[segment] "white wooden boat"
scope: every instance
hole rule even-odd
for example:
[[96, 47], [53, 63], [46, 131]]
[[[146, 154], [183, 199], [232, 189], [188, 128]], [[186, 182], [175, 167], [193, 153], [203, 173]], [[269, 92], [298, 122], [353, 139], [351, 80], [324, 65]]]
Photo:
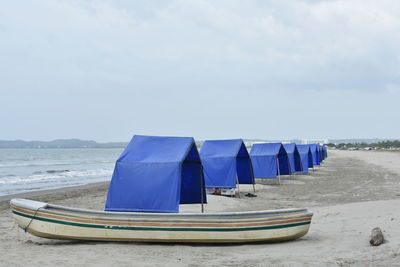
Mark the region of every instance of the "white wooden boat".
[[211, 213], [148, 213], [126, 212], [109, 212], [72, 208], [24, 199], [11, 199], [11, 209], [16, 222], [23, 229], [36, 236], [54, 239], [95, 240], [110, 241], [174, 242], [217, 243], [236, 243], [277, 241], [292, 240], [303, 236], [308, 232], [313, 214], [306, 209], [289, 209], [262, 211]]

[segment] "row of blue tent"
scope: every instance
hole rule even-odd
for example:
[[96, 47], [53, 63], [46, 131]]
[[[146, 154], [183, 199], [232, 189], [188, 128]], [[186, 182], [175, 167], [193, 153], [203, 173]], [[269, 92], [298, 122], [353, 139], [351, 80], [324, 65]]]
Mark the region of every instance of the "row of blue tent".
[[309, 168], [319, 165], [327, 156], [327, 147], [316, 144], [297, 145], [293, 143], [288, 144], [274, 143], [264, 143], [260, 144], [253, 144], [250, 154], [254, 171], [254, 176], [257, 178], [274, 178], [281, 175], [288, 175], [296, 173], [308, 173]]
[[117, 160], [107, 196], [106, 211], [165, 212], [179, 212], [179, 204], [206, 203], [206, 187], [235, 188], [237, 184], [254, 184], [255, 178], [274, 178], [295, 173], [307, 173], [309, 168], [320, 164], [327, 156], [327, 148], [316, 144], [304, 145], [273, 143], [266, 143], [254, 144], [249, 154], [242, 139], [224, 140], [209, 140], [204, 142], [199, 153], [193, 138], [189, 137], [168, 137], [135, 135]]

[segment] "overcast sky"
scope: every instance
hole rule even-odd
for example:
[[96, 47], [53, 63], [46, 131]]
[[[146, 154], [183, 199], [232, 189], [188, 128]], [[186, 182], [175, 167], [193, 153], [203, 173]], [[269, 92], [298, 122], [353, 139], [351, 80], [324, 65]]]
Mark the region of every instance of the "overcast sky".
[[295, 1], [291, 0], [259, 1], [212, 0], [140, 1], [72, 1], [39, 0], [35, 1], [3, 1], [0, 10], [0, 139], [50, 140], [58, 138], [77, 138], [101, 141], [128, 141], [133, 134], [192, 136], [199, 139], [232, 138], [254, 138], [277, 139], [306, 138], [400, 138], [400, 1], [353, 0], [339, 1]]

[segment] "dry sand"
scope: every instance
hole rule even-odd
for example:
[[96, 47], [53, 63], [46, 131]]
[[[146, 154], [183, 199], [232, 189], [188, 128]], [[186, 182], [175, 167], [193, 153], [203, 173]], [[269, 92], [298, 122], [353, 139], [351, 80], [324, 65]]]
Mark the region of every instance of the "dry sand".
[[[400, 153], [392, 152], [358, 151], [330, 151], [330, 156], [323, 165], [308, 175], [297, 175], [282, 179], [281, 185], [268, 185], [256, 184], [258, 198], [248, 198], [243, 195], [253, 190], [248, 186], [241, 186], [242, 195], [241, 199], [216, 196], [209, 196], [206, 211], [221, 211], [254, 210], [296, 207], [307, 207], [315, 213], [309, 234], [295, 241], [270, 244], [220, 245], [200, 245], [94, 242], [45, 240], [25, 233], [13, 223], [7, 201], [0, 202], [0, 266], [163, 266], [167, 265], [190, 266], [208, 265], [267, 266], [400, 266]], [[30, 198], [67, 206], [100, 209], [104, 207], [107, 185], [103, 183], [79, 188], [74, 188], [29, 194]], [[378, 247], [370, 247], [369, 242], [369, 234], [374, 227], [382, 227], [387, 242]], [[200, 211], [199, 205], [183, 205], [181, 212]]]

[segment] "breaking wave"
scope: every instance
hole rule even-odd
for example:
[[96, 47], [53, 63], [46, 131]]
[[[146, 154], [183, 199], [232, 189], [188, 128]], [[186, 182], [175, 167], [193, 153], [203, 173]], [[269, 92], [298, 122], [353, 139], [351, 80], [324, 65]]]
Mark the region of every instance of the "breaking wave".
[[62, 181], [66, 181], [71, 182], [75, 180], [89, 180], [94, 177], [111, 177], [112, 170], [108, 169], [99, 169], [95, 170], [85, 170], [81, 171], [69, 170], [50, 170], [43, 173], [37, 173], [27, 176], [14, 176], [2, 177], [0, 180], [0, 185], [25, 184], [30, 184], [34, 182], [47, 183], [61, 183]]
[[97, 161], [78, 161], [74, 162], [74, 161], [63, 162], [59, 162], [53, 163], [55, 162], [29, 163], [25, 163], [21, 162], [15, 163], [11, 162], [0, 164], [0, 168], [5, 167], [7, 168], [12, 167], [33, 167], [52, 166], [64, 166], [80, 164], [90, 165], [93, 164], [107, 164], [115, 162], [115, 160], [109, 161], [103, 160], [105, 161], [99, 160], [95, 160]]
[[9, 150], [0, 150], [0, 196], [3, 195], [19, 193], [40, 190], [66, 187], [86, 184], [103, 181], [110, 181], [115, 162], [121, 152], [121, 149], [106, 149], [102, 150], [94, 149], [75, 149], [71, 150], [59, 149], [13, 149]]

